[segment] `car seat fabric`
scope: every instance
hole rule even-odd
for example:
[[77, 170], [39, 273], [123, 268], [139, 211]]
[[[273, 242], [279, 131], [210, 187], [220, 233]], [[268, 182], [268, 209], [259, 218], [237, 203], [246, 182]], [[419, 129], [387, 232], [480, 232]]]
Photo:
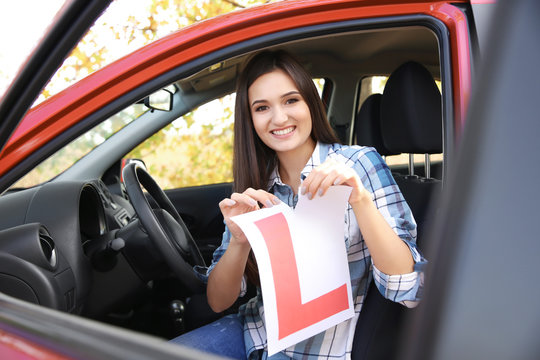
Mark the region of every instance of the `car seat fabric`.
[[399, 153], [433, 154], [442, 152], [442, 130], [441, 107], [441, 96], [432, 76], [426, 68], [417, 62], [407, 62], [399, 67], [392, 73], [387, 82], [381, 100], [381, 127], [385, 146], [392, 152]]
[[[388, 149], [399, 153], [420, 154], [442, 153], [442, 119], [441, 96], [432, 76], [426, 68], [417, 62], [407, 62], [396, 69], [389, 78], [385, 87], [381, 101], [381, 127], [383, 142]], [[430, 214], [428, 210], [432, 198], [438, 195], [441, 189], [441, 180], [410, 175], [408, 176], [396, 176], [396, 181], [409, 205], [417, 222], [419, 235], [418, 239], [420, 244]]]
[[[381, 131], [384, 147], [392, 152], [399, 153], [426, 154], [442, 152], [442, 126], [441, 97], [431, 74], [420, 63], [408, 62], [397, 68], [391, 75], [388, 80], [381, 98]], [[396, 359], [399, 354], [400, 341], [404, 323], [414, 311], [384, 298], [372, 281], [360, 314], [353, 341], [352, 359]], [[441, 180], [413, 175], [394, 175], [396, 182], [408, 203], [418, 225], [418, 243], [421, 249], [421, 239], [432, 212], [430, 208], [433, 198], [438, 196], [441, 189]]]
[[382, 94], [375, 93], [366, 98], [358, 112], [355, 123], [355, 128], [356, 144], [366, 146], [374, 147], [381, 156], [396, 155], [397, 153], [390, 151], [385, 145], [382, 138], [380, 111]]

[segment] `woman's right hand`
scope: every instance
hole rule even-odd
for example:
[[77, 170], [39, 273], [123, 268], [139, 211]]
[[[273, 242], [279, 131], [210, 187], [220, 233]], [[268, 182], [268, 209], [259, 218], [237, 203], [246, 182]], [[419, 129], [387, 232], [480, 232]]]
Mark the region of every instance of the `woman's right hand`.
[[280, 203], [280, 200], [274, 195], [266, 191], [249, 188], [242, 193], [233, 193], [230, 198], [223, 199], [219, 204], [220, 209], [224, 217], [225, 222], [232, 236], [231, 242], [236, 242], [243, 245], [248, 244], [247, 238], [241, 229], [234, 221], [230, 220], [231, 217], [239, 215], [260, 209], [259, 203], [264, 207], [271, 207]]

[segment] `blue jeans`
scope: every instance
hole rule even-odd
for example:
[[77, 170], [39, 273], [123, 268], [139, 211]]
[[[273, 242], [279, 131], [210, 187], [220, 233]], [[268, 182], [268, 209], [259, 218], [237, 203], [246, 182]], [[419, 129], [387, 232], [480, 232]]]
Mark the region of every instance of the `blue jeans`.
[[[243, 331], [243, 318], [237, 314], [230, 314], [214, 322], [184, 334], [169, 341], [193, 348], [203, 351], [216, 354], [234, 359], [246, 360], [246, 355]], [[255, 357], [264, 360], [282, 360], [290, 358], [282, 353], [278, 353], [268, 357], [266, 351], [258, 350]], [[255, 354], [251, 354], [252, 359]]]
[[184, 334], [171, 340], [172, 343], [180, 344], [200, 350], [236, 359], [246, 360], [246, 355], [243, 332], [243, 319], [237, 314], [232, 314], [224, 317], [214, 322]]

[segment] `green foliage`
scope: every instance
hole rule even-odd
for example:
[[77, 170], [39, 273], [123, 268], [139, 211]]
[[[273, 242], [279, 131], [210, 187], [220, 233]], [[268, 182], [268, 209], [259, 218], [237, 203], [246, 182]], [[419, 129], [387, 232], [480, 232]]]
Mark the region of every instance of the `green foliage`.
[[127, 158], [138, 158], [144, 161], [150, 173], [163, 188], [174, 188], [226, 182], [232, 182], [233, 130], [233, 116], [234, 96], [230, 95], [221, 99], [215, 100], [189, 113], [178, 119], [153, 135], [128, 154]]
[[131, 0], [116, 0], [88, 32], [64, 63], [40, 96], [39, 102], [47, 98], [111, 62], [149, 43], [191, 24], [239, 9], [240, 9], [280, 0], [146, 0], [146, 7], [139, 1], [135, 3]]
[[136, 119], [149, 110], [141, 104], [134, 104], [129, 107], [116, 114], [80, 136], [67, 145], [62, 148], [40, 164], [13, 185], [14, 188], [21, 187], [25, 188], [39, 184], [56, 176], [68, 168], [97, 146], [104, 142], [108, 138], [132, 121]]
[[[191, 24], [239, 9], [276, 1], [277, 0], [147, 0], [145, 11], [140, 11], [141, 1], [134, 6], [132, 0], [116, 0], [105, 13], [88, 32], [41, 94], [40, 100], [47, 98], [73, 83], [122, 56], [142, 46]], [[193, 113], [187, 114], [177, 121], [183, 122], [182, 128], [175, 127], [174, 123], [159, 131], [130, 153], [128, 157], [144, 159], [151, 173], [164, 188], [171, 188], [232, 181], [232, 120], [233, 107], [231, 103], [221, 101], [221, 109], [208, 117], [209, 121], [196, 120]], [[104, 122], [104, 126], [95, 128], [91, 135], [85, 134], [29, 173], [17, 186], [31, 186], [49, 179], [64, 170], [109, 136], [111, 130], [115, 131], [126, 123], [122, 117], [126, 114], [120, 113]], [[130, 9], [127, 13], [118, 9]]]

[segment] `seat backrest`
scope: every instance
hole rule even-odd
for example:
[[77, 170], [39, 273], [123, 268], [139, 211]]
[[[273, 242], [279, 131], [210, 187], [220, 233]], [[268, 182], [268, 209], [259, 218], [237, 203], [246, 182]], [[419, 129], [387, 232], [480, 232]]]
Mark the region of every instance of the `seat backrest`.
[[[430, 72], [418, 63], [408, 62], [397, 68], [388, 79], [381, 100], [381, 131], [384, 147], [394, 153], [430, 154], [442, 152], [442, 127], [441, 96]], [[397, 359], [403, 323], [407, 321], [413, 310], [383, 298], [372, 281], [369, 287], [355, 331], [353, 342], [352, 358], [365, 360], [372, 359]], [[423, 231], [429, 221], [431, 212], [428, 208], [441, 189], [441, 180], [416, 176], [395, 175], [395, 179], [410, 207], [418, 225], [419, 239], [422, 237]]]
[[[392, 73], [387, 82], [381, 100], [381, 130], [384, 144], [391, 151], [400, 153], [419, 154], [425, 154], [442, 153], [442, 119], [441, 96], [432, 75], [424, 66], [415, 62], [407, 62], [400, 66]], [[441, 180], [416, 176], [397, 176], [395, 179], [410, 207], [417, 223], [420, 242], [431, 213], [428, 208], [433, 198], [437, 197], [441, 189]]]
[[415, 62], [407, 62], [398, 67], [391, 75], [386, 84], [381, 100], [381, 127], [384, 145], [391, 151], [397, 153], [431, 154], [442, 152], [442, 123], [441, 96], [432, 75], [424, 66]]
[[382, 94], [375, 93], [367, 97], [364, 101], [356, 117], [355, 124], [355, 128], [356, 144], [366, 146], [374, 147], [380, 155], [384, 156], [397, 154], [398, 153], [391, 152], [385, 145], [382, 137], [380, 111]]

